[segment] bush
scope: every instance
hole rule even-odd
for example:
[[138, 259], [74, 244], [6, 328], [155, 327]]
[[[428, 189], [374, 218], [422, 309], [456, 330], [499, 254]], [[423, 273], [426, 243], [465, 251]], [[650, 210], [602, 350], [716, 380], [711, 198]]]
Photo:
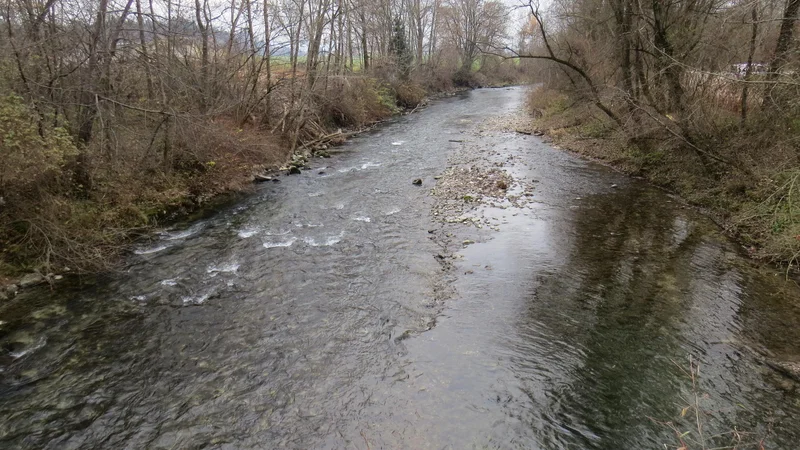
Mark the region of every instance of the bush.
[[405, 82], [395, 87], [396, 100], [398, 105], [405, 108], [415, 108], [424, 100], [426, 93], [422, 87], [416, 84], [409, 82]]
[[179, 121], [176, 131], [175, 153], [171, 167], [185, 180], [186, 189], [194, 201], [201, 202], [207, 198], [216, 194], [244, 189], [250, 181], [247, 177], [240, 176], [251, 172], [254, 166], [266, 163], [277, 164], [286, 156], [285, 146], [273, 136], [250, 125], [239, 127], [232, 120], [224, 118], [199, 121], [195, 120]]
[[48, 128], [46, 121], [24, 103], [21, 97], [10, 95], [0, 98], [0, 137], [2, 141], [0, 148], [0, 192], [4, 193], [6, 203], [31, 191], [50, 184], [55, 179], [68, 158], [77, 154], [77, 149], [64, 128]]
[[412, 81], [424, 89], [428, 92], [445, 92], [452, 91], [454, 87], [453, 82], [453, 76], [454, 72], [445, 68], [435, 68], [431, 65], [426, 65], [416, 69], [412, 74]]
[[454, 74], [452, 78], [453, 84], [457, 87], [471, 88], [480, 87], [478, 82], [475, 78], [475, 74], [471, 70], [467, 69], [461, 69]]
[[317, 106], [317, 113], [321, 121], [333, 127], [346, 127], [359, 128], [387, 117], [394, 113], [397, 109], [393, 92], [377, 80], [365, 77], [355, 76], [330, 80], [327, 90], [320, 92], [315, 99]]

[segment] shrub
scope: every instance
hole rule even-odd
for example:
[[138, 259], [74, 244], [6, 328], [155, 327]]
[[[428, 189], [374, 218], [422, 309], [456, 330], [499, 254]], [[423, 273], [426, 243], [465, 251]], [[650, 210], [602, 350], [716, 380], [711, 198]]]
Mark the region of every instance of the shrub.
[[13, 198], [50, 183], [52, 179], [57, 178], [59, 172], [69, 157], [77, 154], [77, 149], [64, 128], [49, 128], [41, 117], [24, 103], [22, 98], [12, 95], [0, 98], [0, 137], [2, 141], [0, 148], [0, 190], [7, 197], [4, 202], [9, 202]]
[[414, 108], [420, 104], [424, 100], [426, 93], [422, 87], [416, 84], [409, 82], [405, 82], [395, 87], [396, 100], [398, 105], [405, 108]]
[[397, 108], [393, 92], [377, 80], [365, 77], [354, 76], [332, 80], [325, 91], [321, 91], [315, 98], [317, 113], [321, 121], [328, 122], [328, 126], [358, 128], [385, 118], [395, 112]]
[[432, 65], [426, 65], [416, 69], [412, 75], [412, 81], [424, 89], [429, 92], [445, 92], [453, 90], [454, 86], [453, 81], [453, 71], [446, 68], [436, 68]]
[[452, 78], [453, 84], [457, 87], [463, 87], [470, 88], [479, 87], [479, 86], [474, 77], [474, 73], [467, 69], [461, 69], [454, 74]]

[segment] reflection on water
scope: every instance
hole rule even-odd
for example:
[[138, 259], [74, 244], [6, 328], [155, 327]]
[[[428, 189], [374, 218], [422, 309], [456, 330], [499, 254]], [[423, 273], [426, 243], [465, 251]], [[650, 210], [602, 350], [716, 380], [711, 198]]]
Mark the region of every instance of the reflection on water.
[[541, 204], [532, 215], [502, 210], [509, 224], [487, 242], [468, 247], [459, 266], [465, 274], [457, 282], [459, 297], [423, 342], [410, 342], [414, 364], [429, 370], [415, 382], [427, 392], [414, 401], [422, 411], [449, 411], [460, 423], [443, 423], [436, 413], [429, 413], [434, 425], [424, 431], [456, 448], [477, 447], [568, 449], [664, 448], [664, 444], [679, 445], [674, 433], [664, 422], [673, 421], [682, 432], [696, 430], [693, 416], [681, 419], [680, 413], [693, 397], [688, 357], [700, 364], [699, 386], [705, 435], [711, 447], [730, 445], [733, 430], [745, 431], [744, 442], [764, 439], [775, 448], [793, 448], [800, 431], [800, 396], [753, 351], [754, 347], [770, 349], [777, 359], [797, 359], [800, 314], [797, 286], [770, 270], [755, 270], [707, 220], [679, 206], [661, 192], [638, 183], [621, 181], [618, 175], [537, 144], [508, 144], [513, 154], [524, 155], [535, 163], [518, 170], [518, 174], [541, 180], [537, 197]]
[[[716, 395], [705, 404], [711, 411], [743, 403], [739, 384], [753, 384], [748, 373], [753, 367], [737, 367], [736, 343], [740, 331], [735, 319], [740, 302], [740, 276], [729, 262], [737, 256], [720, 241], [664, 203], [664, 196], [651, 191], [630, 187], [622, 192], [586, 196], [580, 208], [570, 210], [570, 228], [552, 231], [564, 245], [560, 250], [568, 255], [560, 265], [532, 273], [526, 289], [530, 301], [516, 323], [510, 342], [510, 369], [524, 382], [518, 388], [524, 395], [523, 404], [513, 406], [530, 421], [542, 427], [545, 448], [556, 448], [564, 436], [584, 448], [642, 448], [655, 448], [664, 443], [664, 430], [652, 420], [674, 420], [682, 407], [680, 393], [689, 398], [690, 379], [681, 373], [688, 368], [687, 354], [701, 360], [703, 388], [710, 387]], [[725, 424], [749, 428], [755, 424], [713, 413], [710, 426], [723, 433]], [[543, 362], [534, 355], [544, 358], [546, 374], [536, 374]], [[540, 402], [548, 406], [536, 408]]]
[[[479, 149], [502, 148], [519, 162], [509, 169], [518, 177], [538, 180], [532, 209], [483, 210], [501, 221], [499, 233], [448, 224], [447, 232], [466, 233], [480, 243], [463, 248], [454, 272], [443, 271], [433, 256], [441, 250], [430, 238], [430, 196], [409, 182], [414, 178], [432, 179], [446, 164], [451, 138], [462, 140], [480, 116], [508, 112], [521, 103], [523, 90], [476, 90], [465, 99], [444, 101], [350, 143], [352, 150], [330, 160], [324, 177], [309, 173], [266, 186], [251, 198], [185, 230], [174, 230], [139, 248], [125, 272], [52, 291], [34, 289], [0, 306], [0, 446], [12, 448], [440, 448], [627, 449], [677, 447], [673, 431], [656, 421], [674, 420], [684, 432], [692, 428], [677, 417], [693, 392], [686, 371], [690, 354], [699, 364], [707, 436], [738, 428], [766, 438], [767, 448], [792, 449], [800, 436], [800, 397], [788, 381], [763, 364], [763, 353], [777, 360], [796, 360], [800, 343], [799, 289], [768, 268], [755, 268], [705, 220], [679, 206], [664, 194], [519, 135], [488, 134], [474, 140]], [[442, 291], [456, 289], [441, 311]]]

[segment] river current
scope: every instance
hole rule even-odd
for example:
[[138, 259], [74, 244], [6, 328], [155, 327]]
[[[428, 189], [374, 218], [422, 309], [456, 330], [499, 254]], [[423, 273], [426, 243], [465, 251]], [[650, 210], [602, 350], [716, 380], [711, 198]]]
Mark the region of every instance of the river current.
[[[347, 143], [330, 159], [313, 159], [311, 170], [258, 186], [255, 192], [201, 220], [165, 230], [135, 248], [125, 269], [112, 275], [23, 292], [0, 307], [0, 448], [95, 448], [266, 448], [406, 448], [643, 449], [672, 448], [704, 438], [709, 448], [741, 440], [741, 448], [795, 449], [800, 441], [800, 395], [793, 381], [773, 368], [800, 355], [800, 289], [776, 269], [754, 264], [709, 221], [658, 189], [554, 148], [539, 138], [480, 126], [488, 119], [520, 113], [526, 88], [478, 90], [435, 102], [421, 112], [396, 119]], [[431, 192], [445, 167], [481, 164], [500, 168], [535, 187], [526, 206], [477, 206], [469, 213], [487, 225], [443, 222], [430, 213], [438, 200]]]

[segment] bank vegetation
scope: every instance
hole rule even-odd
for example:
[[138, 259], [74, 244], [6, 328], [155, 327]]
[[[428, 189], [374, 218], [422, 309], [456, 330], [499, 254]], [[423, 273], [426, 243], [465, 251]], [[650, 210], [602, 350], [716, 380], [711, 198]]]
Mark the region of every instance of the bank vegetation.
[[498, 1], [477, 0], [1, 0], [0, 5], [0, 265], [0, 278], [28, 271], [95, 271], [108, 269], [133, 236], [181, 212], [190, 210], [221, 193], [248, 189], [255, 173], [284, 164], [293, 153], [313, 151], [341, 140], [343, 130], [358, 130], [406, 108], [415, 108], [428, 95], [464, 87], [518, 82], [522, 73], [518, 61], [480, 53], [479, 42], [497, 46], [507, 37], [508, 8]]
[[544, 9], [535, 3], [525, 3], [530, 19], [520, 47], [526, 49], [519, 55], [535, 62], [539, 87], [531, 95], [529, 107], [538, 118], [536, 125], [550, 134], [555, 141], [571, 149], [648, 178], [675, 191], [715, 215], [758, 256], [796, 264], [800, 255], [800, 48], [797, 34], [800, 0], [670, 0], [636, 1], [555, 0]]

